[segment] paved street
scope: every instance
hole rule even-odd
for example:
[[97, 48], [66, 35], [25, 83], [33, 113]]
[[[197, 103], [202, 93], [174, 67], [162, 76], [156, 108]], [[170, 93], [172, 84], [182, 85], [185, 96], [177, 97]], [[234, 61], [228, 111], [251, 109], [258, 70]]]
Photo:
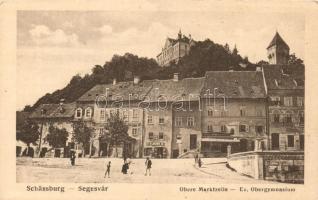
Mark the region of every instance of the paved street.
[[[129, 174], [125, 175], [121, 173], [121, 166], [123, 163], [123, 159], [111, 158], [98, 158], [94, 159], [82, 158], [76, 160], [76, 166], [71, 166], [69, 159], [64, 158], [17, 158], [17, 182], [57, 182], [61, 183], [65, 182], [74, 183], [101, 183], [105, 182], [112, 183], [193, 183], [263, 183], [267, 184], [272, 182], [255, 180], [232, 171], [225, 166], [225, 159], [221, 158], [207, 159], [209, 158], [203, 159], [204, 164], [202, 168], [194, 166], [194, 159], [152, 159], [153, 164], [151, 176], [145, 176], [145, 159], [133, 159], [129, 169]], [[106, 162], [112, 161], [111, 178], [104, 178], [104, 174], [106, 167]]]

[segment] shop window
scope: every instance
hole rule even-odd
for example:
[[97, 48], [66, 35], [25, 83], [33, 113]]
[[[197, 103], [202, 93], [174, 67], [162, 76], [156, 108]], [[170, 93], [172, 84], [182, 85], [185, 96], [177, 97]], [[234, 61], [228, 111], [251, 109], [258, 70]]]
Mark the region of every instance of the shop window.
[[288, 135], [287, 140], [288, 138], [288, 147], [294, 147], [294, 135]]

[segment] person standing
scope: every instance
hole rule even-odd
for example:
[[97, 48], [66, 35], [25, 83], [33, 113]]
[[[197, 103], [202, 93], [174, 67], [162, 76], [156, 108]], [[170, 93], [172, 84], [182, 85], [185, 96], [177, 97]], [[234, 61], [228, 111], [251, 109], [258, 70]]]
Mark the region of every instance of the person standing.
[[105, 179], [106, 177], [107, 174], [109, 179], [110, 177], [110, 171], [111, 165], [111, 161], [109, 161], [107, 165], [106, 171], [104, 177]]
[[151, 172], [152, 162], [148, 156], [145, 163], [146, 167], [146, 171], [145, 175], [146, 177], [149, 171], [149, 176], [151, 176]]
[[71, 165], [74, 166], [75, 164], [75, 157], [76, 159], [75, 152], [73, 151], [71, 151], [71, 157], [70, 155]]
[[202, 165], [203, 164], [201, 158], [198, 159], [198, 165], [200, 169]]

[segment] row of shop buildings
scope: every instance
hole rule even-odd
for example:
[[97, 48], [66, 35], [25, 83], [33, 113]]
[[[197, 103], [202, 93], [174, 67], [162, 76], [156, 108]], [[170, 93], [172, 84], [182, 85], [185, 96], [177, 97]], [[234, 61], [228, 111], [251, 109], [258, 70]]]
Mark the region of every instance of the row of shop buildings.
[[[70, 134], [66, 149], [61, 149], [54, 153], [57, 157], [65, 155], [69, 149], [77, 149], [79, 153], [85, 151], [93, 156], [113, 156], [112, 148], [108, 148], [108, 144], [99, 139], [105, 131], [105, 125], [109, 116], [113, 113], [119, 113], [120, 117], [129, 125], [128, 135], [134, 139], [129, 142], [128, 148], [129, 156], [134, 157], [142, 157], [151, 156], [159, 158], [173, 158], [190, 151], [199, 151], [205, 156], [222, 156], [226, 155], [228, 145], [232, 145], [232, 152], [250, 151], [255, 149], [256, 144], [262, 149], [283, 150], [300, 150], [304, 148], [304, 92], [303, 81], [298, 73], [283, 71], [289, 66], [269, 65], [255, 71], [215, 71], [207, 72], [204, 78], [187, 78], [180, 80], [177, 73], [171, 80], [149, 80], [141, 81], [137, 78], [129, 82], [113, 82], [113, 84], [105, 84], [97, 85], [88, 91], [74, 103], [46, 104], [40, 105], [34, 112], [30, 114], [29, 119], [37, 121], [41, 127], [42, 137], [41, 147], [44, 155], [51, 148], [45, 143], [45, 138], [51, 125], [66, 129]], [[72, 139], [73, 125], [77, 121], [83, 121], [93, 128], [96, 133], [91, 146], [94, 150], [83, 149], [80, 145], [76, 145]], [[119, 147], [119, 155], [122, 155], [123, 148]]]

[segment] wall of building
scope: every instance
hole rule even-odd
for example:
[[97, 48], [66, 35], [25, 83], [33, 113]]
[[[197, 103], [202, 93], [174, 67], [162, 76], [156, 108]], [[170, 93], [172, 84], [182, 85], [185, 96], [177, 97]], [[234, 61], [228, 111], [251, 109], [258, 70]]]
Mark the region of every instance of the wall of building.
[[[181, 155], [183, 153], [190, 151], [195, 151], [200, 149], [201, 139], [201, 111], [199, 107], [199, 102], [193, 102], [189, 105], [186, 101], [183, 105], [183, 109], [181, 110], [173, 110], [173, 120], [172, 124], [173, 124], [172, 148], [172, 152], [174, 152], [174, 156], [172, 157], [177, 157], [177, 155]], [[192, 134], [192, 138], [195, 135], [197, 141], [195, 146], [191, 146], [190, 143], [190, 137]], [[191, 124], [188, 124], [188, 118], [192, 117], [194, 123], [192, 127]], [[177, 142], [178, 139], [181, 140], [181, 144]], [[181, 120], [181, 124], [180, 125], [179, 120]]]
[[246, 152], [242, 153], [232, 154], [228, 157], [228, 163], [230, 167], [234, 169], [239, 173], [250, 176], [256, 179], [260, 179], [276, 181], [283, 182], [300, 183], [304, 183], [304, 152], [282, 152], [265, 151], [261, 152]]
[[[158, 110], [157, 111], [157, 107], [155, 105], [151, 105], [149, 108], [145, 110], [145, 120], [144, 127], [145, 125], [144, 140], [144, 157], [150, 156], [155, 157], [170, 158], [171, 156], [172, 129], [172, 111], [170, 106], [169, 105], [166, 109]], [[162, 148], [164, 149], [162, 153], [162, 155], [161, 156], [159, 151], [158, 153], [158, 148]], [[150, 115], [152, 118], [152, 123], [148, 123], [148, 119]], [[159, 118], [163, 118], [164, 122], [163, 123], [159, 123]], [[163, 133], [163, 137], [161, 140], [159, 137], [159, 133]], [[153, 133], [153, 137], [152, 140], [149, 136], [149, 133]]]

